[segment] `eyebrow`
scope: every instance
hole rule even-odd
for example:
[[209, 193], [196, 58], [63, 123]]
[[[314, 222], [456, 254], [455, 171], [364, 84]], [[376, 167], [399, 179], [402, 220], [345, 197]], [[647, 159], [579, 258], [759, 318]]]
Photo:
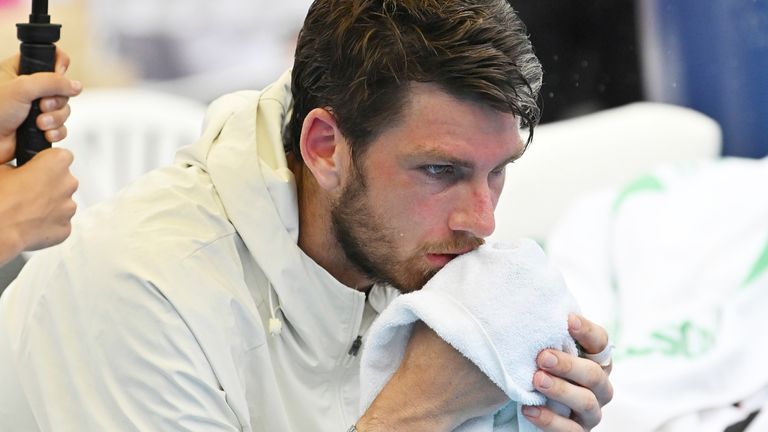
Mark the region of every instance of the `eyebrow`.
[[[411, 155], [409, 158], [438, 159], [459, 167], [467, 169], [473, 169], [475, 164], [471, 162], [450, 156], [443, 152], [435, 149], [428, 149]], [[519, 153], [515, 154], [500, 163], [496, 167], [504, 166], [515, 161], [521, 157], [525, 149]]]

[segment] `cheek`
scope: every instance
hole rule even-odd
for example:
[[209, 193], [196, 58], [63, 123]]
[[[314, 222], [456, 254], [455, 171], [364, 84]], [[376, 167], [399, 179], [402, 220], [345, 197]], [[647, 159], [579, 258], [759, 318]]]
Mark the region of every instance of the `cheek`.
[[408, 250], [412, 244], [417, 246], [427, 242], [445, 237], [444, 232], [447, 226], [445, 213], [436, 197], [416, 192], [413, 187], [397, 182], [392, 182], [391, 193], [373, 205], [382, 209], [380, 216], [382, 221], [396, 237], [395, 241]]
[[449, 233], [447, 222], [451, 206], [452, 197], [447, 193], [436, 192], [429, 186], [421, 183], [411, 175], [405, 174], [398, 168], [392, 168], [382, 164], [377, 167], [377, 177], [382, 181], [371, 184], [370, 197], [373, 201], [371, 205], [378, 209], [377, 213], [383, 224], [393, 231], [397, 242], [401, 244], [413, 242], [419, 244], [446, 238]]
[[450, 210], [448, 203], [438, 197], [426, 195], [408, 202], [403, 201], [401, 205], [405, 218], [403, 222], [408, 230], [410, 230], [412, 237], [420, 243], [439, 241], [450, 235], [450, 230], [447, 223]]

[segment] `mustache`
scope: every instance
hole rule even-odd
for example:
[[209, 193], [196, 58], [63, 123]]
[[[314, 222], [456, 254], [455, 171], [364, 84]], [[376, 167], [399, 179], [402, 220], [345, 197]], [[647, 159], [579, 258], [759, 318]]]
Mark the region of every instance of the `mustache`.
[[420, 254], [429, 254], [462, 253], [477, 249], [486, 242], [482, 238], [471, 236], [467, 236], [465, 237], [458, 237], [436, 243], [429, 244], [421, 247]]

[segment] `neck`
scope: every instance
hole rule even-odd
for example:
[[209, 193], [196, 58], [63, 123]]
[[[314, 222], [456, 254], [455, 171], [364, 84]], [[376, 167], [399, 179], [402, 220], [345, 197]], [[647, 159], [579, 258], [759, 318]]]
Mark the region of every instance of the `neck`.
[[349, 261], [337, 240], [333, 228], [331, 213], [333, 206], [333, 200], [324, 189], [319, 186], [309, 170], [300, 162], [293, 160], [289, 163], [296, 179], [299, 211], [299, 234], [298, 245], [302, 250], [306, 254], [327, 271], [341, 283], [360, 291], [368, 292], [373, 282], [362, 273]]

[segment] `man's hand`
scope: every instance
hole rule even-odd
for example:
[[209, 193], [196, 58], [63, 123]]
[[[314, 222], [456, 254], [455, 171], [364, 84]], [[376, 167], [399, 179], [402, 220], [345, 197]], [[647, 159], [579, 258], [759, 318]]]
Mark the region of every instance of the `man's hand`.
[[43, 248], [63, 241], [69, 234], [71, 229], [70, 220], [76, 209], [72, 196], [79, 184], [69, 171], [73, 158], [69, 151], [61, 149], [49, 149], [41, 152], [21, 168], [16, 168], [5, 164], [14, 158], [16, 142], [16, 130], [27, 116], [33, 101], [40, 98], [41, 113], [35, 121], [50, 142], [61, 141], [66, 135], [64, 124], [70, 113], [68, 103], [69, 97], [79, 94], [81, 87], [80, 82], [68, 80], [63, 75], [69, 64], [69, 57], [58, 49], [55, 72], [18, 76], [18, 55], [5, 60], [0, 65], [0, 266], [22, 251]]
[[[612, 399], [613, 389], [608, 377], [612, 364], [602, 367], [591, 360], [575, 357], [559, 351], [547, 349], [541, 352], [537, 359], [540, 370], [535, 373], [533, 381], [535, 388], [552, 400], [558, 401], [571, 408], [572, 412], [570, 418], [561, 417], [547, 407], [524, 407], [523, 412], [529, 420], [543, 430], [549, 432], [578, 432], [589, 431], [601, 421], [601, 408]], [[571, 315], [569, 319], [569, 332], [588, 354], [595, 354], [604, 350], [609, 343], [608, 334], [603, 328], [579, 316]]]
[[41, 113], [36, 120], [37, 126], [43, 131], [48, 142], [57, 142], [65, 138], [66, 132], [64, 124], [70, 113], [68, 102], [69, 98], [80, 93], [82, 85], [78, 82], [70, 80], [63, 75], [69, 64], [69, 58], [62, 50], [57, 50], [57, 58], [54, 72], [43, 72], [30, 75], [17, 76], [19, 59], [17, 55], [9, 58], [0, 63], [0, 163], [6, 163], [14, 158], [16, 130], [28, 115], [32, 102], [38, 98], [42, 98], [40, 103]]
[[72, 153], [65, 149], [51, 148], [40, 152], [22, 167], [16, 168], [0, 164], [0, 225], [2, 229], [0, 236], [0, 264], [6, 262], [25, 250], [35, 250], [59, 243], [69, 236], [71, 229], [70, 220], [76, 212], [76, 205], [72, 197], [78, 186], [78, 182], [69, 171], [69, 167], [73, 160]]
[[418, 322], [414, 328], [401, 365], [357, 424], [359, 432], [396, 431], [400, 432], [421, 431], [439, 432], [452, 430], [468, 419], [492, 413], [501, 408], [509, 399], [478, 367], [441, 338], [422, 322]]

